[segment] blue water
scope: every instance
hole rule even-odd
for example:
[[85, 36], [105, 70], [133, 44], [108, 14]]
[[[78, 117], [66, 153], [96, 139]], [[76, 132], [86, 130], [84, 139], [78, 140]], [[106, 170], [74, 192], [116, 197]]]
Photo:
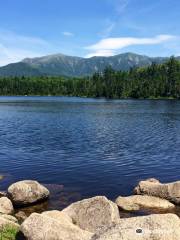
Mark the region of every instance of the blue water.
[[112, 199], [119, 195], [126, 195], [131, 194], [133, 188], [139, 180], [154, 176], [164, 182], [180, 180], [180, 101], [170, 100], [114, 100], [59, 97], [0, 97], [0, 173], [9, 176], [8, 181], [4, 180], [1, 184], [1, 188], [5, 188], [12, 182], [23, 179], [35, 179], [46, 184], [61, 184], [68, 188], [72, 188], [81, 194], [81, 198], [97, 195], [105, 195]]

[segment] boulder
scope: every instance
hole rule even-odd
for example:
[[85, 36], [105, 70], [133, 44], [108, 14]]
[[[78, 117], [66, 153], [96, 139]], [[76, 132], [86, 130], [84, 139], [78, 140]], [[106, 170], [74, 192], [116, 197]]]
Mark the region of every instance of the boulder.
[[51, 214], [50, 218], [47, 213], [45, 214], [41, 214], [33, 213], [24, 221], [20, 228], [21, 231], [27, 240], [90, 240], [92, 236], [92, 233], [83, 230], [78, 227], [71, 222], [68, 222], [67, 219], [63, 219], [63, 215], [61, 215], [62, 219], [60, 219], [62, 220], [56, 219]]
[[11, 201], [6, 197], [1, 197], [0, 200], [0, 213], [7, 214], [12, 214], [14, 211], [14, 209]]
[[144, 195], [148, 195], [163, 198], [168, 200], [178, 205], [180, 205], [180, 181], [169, 183], [163, 184], [159, 182], [154, 182], [147, 180], [143, 181], [140, 181], [138, 185], [134, 190], [135, 193], [137, 194]]
[[103, 226], [108, 226], [115, 222], [119, 220], [120, 216], [119, 215], [119, 211], [117, 205], [109, 200], [105, 197], [101, 196], [97, 196], [92, 198], [83, 200], [72, 204], [70, 206], [66, 208], [62, 211], [70, 217], [76, 225], [78, 225], [81, 229], [95, 233], [97, 230]]
[[46, 211], [41, 214], [44, 216], [46, 216], [52, 218], [61, 222], [64, 224], [69, 225], [69, 223], [73, 223], [72, 219], [67, 215], [61, 211], [55, 210], [51, 210], [53, 211]]
[[24, 181], [20, 181], [13, 184], [8, 188], [8, 195], [9, 197], [12, 201], [14, 205], [21, 206], [32, 204], [47, 199], [49, 196], [49, 190], [39, 183], [36, 181], [26, 180]]
[[171, 210], [176, 207], [175, 206], [175, 205], [167, 200], [156, 197], [144, 195], [133, 195], [135, 196], [121, 197], [121, 196], [116, 199], [116, 201], [115, 201], [118, 206], [124, 210], [129, 211], [136, 211], [142, 209], [150, 209], [167, 210]]
[[96, 234], [92, 237], [92, 240], [179, 240], [180, 238], [180, 219], [174, 214], [152, 214], [154, 215], [150, 215], [141, 217], [135, 217], [124, 219], [120, 219], [119, 222], [111, 226], [111, 227]]

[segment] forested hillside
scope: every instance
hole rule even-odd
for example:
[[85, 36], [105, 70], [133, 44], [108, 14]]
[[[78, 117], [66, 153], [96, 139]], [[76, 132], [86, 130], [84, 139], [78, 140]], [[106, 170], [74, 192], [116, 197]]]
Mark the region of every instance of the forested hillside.
[[173, 57], [163, 64], [152, 63], [150, 66], [142, 68], [133, 68], [128, 71], [116, 71], [107, 66], [103, 73], [96, 73], [91, 77], [78, 78], [56, 77], [48, 77], [44, 76], [36, 77], [0, 77], [0, 95], [57, 95], [80, 96], [95, 97], [118, 98], [180, 98], [180, 62]]

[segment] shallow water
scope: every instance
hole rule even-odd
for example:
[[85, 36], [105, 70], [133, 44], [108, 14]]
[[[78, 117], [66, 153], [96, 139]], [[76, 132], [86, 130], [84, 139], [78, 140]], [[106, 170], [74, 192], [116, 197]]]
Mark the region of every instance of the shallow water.
[[129, 195], [139, 180], [154, 177], [163, 182], [168, 182], [175, 181], [180, 179], [180, 101], [172, 100], [114, 100], [59, 97], [0, 97], [0, 175], [4, 174], [6, 176], [0, 183], [0, 190], [6, 189], [9, 184], [15, 181], [23, 179], [35, 179], [43, 183], [58, 186], [63, 184], [63, 189], [55, 191], [49, 208], [56, 206], [64, 206], [75, 200], [96, 195], [105, 195], [112, 200], [119, 195]]

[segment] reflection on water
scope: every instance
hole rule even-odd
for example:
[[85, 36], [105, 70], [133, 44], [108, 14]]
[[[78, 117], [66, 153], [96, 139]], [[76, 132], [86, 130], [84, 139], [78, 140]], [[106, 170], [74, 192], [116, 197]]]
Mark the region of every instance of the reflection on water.
[[53, 185], [55, 184], [52, 196], [45, 208], [52, 209], [56, 206], [56, 208], [61, 209], [70, 203], [77, 200], [98, 195], [104, 195], [111, 199], [115, 199], [119, 195], [123, 196], [132, 194], [132, 190], [139, 180], [155, 177], [162, 182], [170, 182], [179, 180], [180, 158], [180, 101], [150, 100], [110, 100], [55, 97], [0, 97], [0, 172], [8, 176], [0, 182], [0, 190], [7, 189], [9, 184], [19, 180], [28, 179], [35, 179], [42, 183]]

